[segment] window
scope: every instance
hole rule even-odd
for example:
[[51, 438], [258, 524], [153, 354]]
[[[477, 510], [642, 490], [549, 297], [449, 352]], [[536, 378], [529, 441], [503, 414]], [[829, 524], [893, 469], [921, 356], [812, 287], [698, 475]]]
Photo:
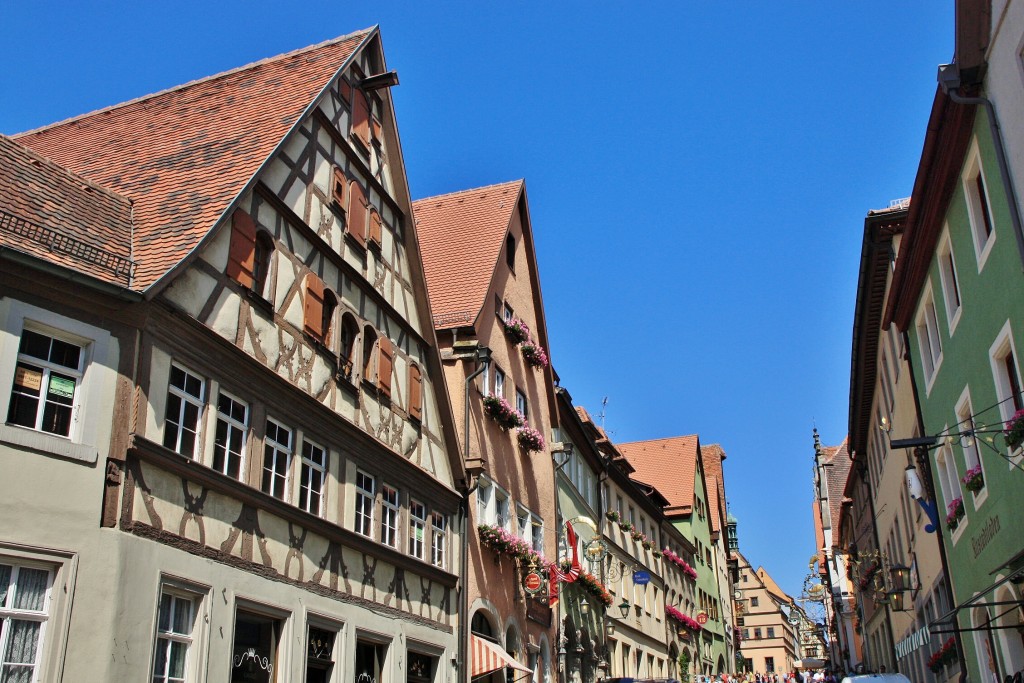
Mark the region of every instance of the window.
[[221, 389], [218, 394], [216, 435], [215, 436], [213, 465], [214, 469], [235, 479], [241, 478], [245, 453], [245, 442], [248, 424], [248, 406]]
[[31, 682], [37, 680], [49, 610], [52, 576], [50, 570], [15, 564], [0, 563], [0, 680], [14, 682], [18, 681]]
[[982, 167], [977, 141], [973, 141], [962, 179], [963, 187], [967, 202], [969, 218], [978, 264], [979, 272], [983, 267], [995, 239], [994, 234], [994, 224], [984, 171]]
[[528, 409], [527, 398], [525, 394], [517, 388], [516, 391], [516, 408], [522, 415], [525, 421], [528, 417]]
[[[972, 407], [968, 390], [965, 390], [956, 407], [956, 412], [958, 423], [957, 431], [968, 431], [973, 433], [976, 428], [972, 412]], [[961, 437], [959, 442], [963, 451], [967, 471], [981, 465], [976, 436]]]
[[506, 236], [505, 249], [506, 262], [509, 268], [514, 272], [515, 268], [515, 261], [516, 239], [511, 233]]
[[360, 246], [365, 247], [366, 241], [366, 228], [368, 213], [368, 205], [363, 188], [358, 181], [353, 180], [349, 186], [349, 205], [346, 222], [347, 232]]
[[190, 458], [195, 458], [198, 448], [198, 435], [200, 418], [203, 410], [204, 392], [204, 380], [175, 363], [171, 365], [166, 409], [165, 413], [164, 446]]
[[408, 411], [410, 418], [418, 421], [422, 419], [422, 374], [417, 364], [411, 363], [408, 370], [409, 394]]
[[482, 392], [483, 396], [491, 396], [490, 379], [490, 363], [488, 363], [483, 365], [483, 370], [480, 377]]
[[761, 639], [762, 635], [762, 630], [759, 628], [755, 628], [754, 631], [754, 639]]
[[446, 565], [446, 521], [442, 513], [434, 512], [431, 516], [431, 561], [434, 566], [444, 568]]
[[1000, 332], [990, 350], [990, 358], [997, 396], [1000, 402], [999, 409], [1003, 422], [1009, 421], [1016, 412], [1024, 407], [1024, 403], [1022, 399], [1020, 375], [1009, 321], [1007, 321]]
[[318, 516], [322, 515], [323, 486], [326, 478], [327, 462], [327, 454], [324, 448], [308, 440], [303, 440], [301, 461], [299, 499], [299, 507], [308, 512]]
[[189, 653], [193, 640], [193, 630], [195, 622], [196, 602], [194, 597], [165, 590], [161, 593], [154, 650], [153, 683], [180, 683], [185, 681], [189, 665]]
[[765, 658], [765, 668], [767, 672], [774, 672], [775, 670], [774, 657], [769, 656]]
[[375, 482], [374, 478], [362, 472], [357, 470], [356, 477], [355, 518], [355, 531], [365, 536], [372, 536], [375, 492]]
[[426, 509], [424, 505], [416, 501], [410, 501], [409, 511], [410, 517], [410, 527], [409, 554], [419, 559], [424, 559], [424, 551], [425, 545], [424, 541], [426, 525]]
[[354, 317], [349, 313], [344, 313], [341, 320], [341, 339], [339, 375], [350, 382], [355, 382], [356, 341], [359, 333], [359, 328]]
[[948, 506], [950, 502], [957, 498], [962, 498], [962, 491], [960, 487], [960, 481], [952, 455], [952, 451], [948, 445], [944, 445], [937, 453], [936, 457], [939, 482], [943, 495], [945, 503]]
[[[257, 270], [263, 270], [261, 278], [265, 278], [266, 264], [258, 262], [257, 255], [259, 245], [256, 226], [251, 216], [245, 211], [237, 208], [232, 215], [232, 222], [227, 266], [225, 271], [228, 277], [234, 280], [247, 289], [261, 292], [263, 289], [256, 289], [257, 282], [262, 283], [262, 279], [257, 279]], [[270, 254], [266, 252], [267, 243], [265, 237], [261, 248], [265, 251], [260, 256], [268, 259]]]
[[506, 322], [511, 321], [514, 316], [514, 311], [507, 301], [502, 304], [502, 319]]
[[939, 249], [939, 269], [950, 335], [951, 335], [957, 324], [961, 310], [961, 299], [954, 256], [952, 251], [951, 242], [947, 234]]
[[378, 355], [376, 385], [379, 393], [389, 398], [391, 395], [394, 349], [391, 339], [382, 335], [378, 341]]
[[366, 94], [361, 87], [357, 87], [352, 91], [353, 99], [352, 122], [352, 134], [355, 139], [362, 143], [363, 147], [368, 151], [370, 143], [370, 104]]
[[304, 331], [315, 340], [323, 344], [329, 344], [332, 317], [337, 304], [337, 297], [327, 289], [325, 283], [313, 273], [309, 273], [305, 280], [304, 315]]
[[510, 528], [510, 500], [508, 495], [505, 491], [496, 488], [494, 497], [495, 503], [493, 522], [496, 525], [507, 530]]
[[481, 477], [476, 491], [477, 505], [477, 524], [481, 524], [488, 523], [492, 501], [493, 488], [491, 482], [487, 478]]
[[933, 298], [929, 287], [917, 319], [916, 327], [919, 347], [925, 378], [929, 389], [941, 362], [942, 352], [938, 326]]
[[494, 394], [496, 397], [503, 398], [504, 394], [505, 374], [501, 369], [495, 366], [494, 379]]
[[308, 629], [306, 674], [305, 683], [328, 683], [331, 679], [334, 663], [334, 647], [337, 631], [310, 625]]
[[276, 675], [279, 669], [277, 658], [281, 628], [281, 621], [267, 616], [239, 610], [236, 613], [233, 646], [233, 653], [230, 683], [270, 683], [279, 680]]
[[751, 607], [758, 607], [759, 605], [759, 598], [756, 596], [752, 596], [751, 599]]
[[288, 476], [290, 468], [292, 452], [292, 431], [271, 418], [266, 421], [266, 433], [264, 445], [264, 455], [262, 481], [261, 487], [263, 491], [281, 500], [286, 500], [288, 491]]
[[383, 680], [386, 649], [384, 645], [368, 641], [361, 638], [356, 641], [354, 676], [351, 680], [355, 683], [377, 683]]
[[536, 552], [543, 554], [543, 522], [541, 518], [523, 506], [517, 506], [517, 512], [518, 532], [523, 541]]
[[775, 636], [775, 631], [774, 627], [767, 627], [767, 638], [774, 638]]
[[82, 347], [45, 334], [26, 329], [22, 333], [7, 419], [8, 423], [64, 437], [71, 437], [78, 407], [77, 390], [82, 377], [84, 355]]
[[383, 484], [382, 489], [381, 541], [382, 543], [391, 547], [397, 547], [398, 539], [399, 495], [398, 489]]

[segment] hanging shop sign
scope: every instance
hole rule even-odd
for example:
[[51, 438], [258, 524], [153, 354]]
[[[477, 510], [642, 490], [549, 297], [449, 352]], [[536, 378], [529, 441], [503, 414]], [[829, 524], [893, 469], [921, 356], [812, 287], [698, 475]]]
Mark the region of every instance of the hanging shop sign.
[[543, 585], [543, 580], [541, 576], [537, 571], [527, 573], [523, 580], [523, 586], [525, 591], [531, 595], [539, 593]]
[[708, 620], [708, 616], [706, 612], [702, 611], [697, 614], [696, 620], [700, 625], [706, 624]]
[[650, 581], [651, 577], [649, 572], [645, 570], [638, 570], [633, 572], [633, 583], [637, 585], [647, 585]]

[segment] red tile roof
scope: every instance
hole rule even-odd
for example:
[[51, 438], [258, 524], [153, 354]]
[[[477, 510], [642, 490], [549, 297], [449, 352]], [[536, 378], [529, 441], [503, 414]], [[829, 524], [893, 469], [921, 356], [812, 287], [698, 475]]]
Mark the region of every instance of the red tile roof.
[[123, 287], [129, 284], [131, 256], [131, 204], [126, 198], [92, 183], [43, 158], [7, 137], [0, 134], [0, 246], [19, 251]]
[[18, 142], [98, 184], [119, 192], [135, 202], [135, 258], [138, 264], [134, 289], [143, 290], [154, 284], [198, 245], [306, 110], [374, 29], [369, 29], [316, 45], [16, 136]]
[[484, 304], [497, 262], [500, 257], [504, 239], [524, 186], [523, 179], [509, 182], [422, 199], [413, 202], [416, 230], [418, 234], [435, 328], [448, 329], [474, 323]]
[[724, 525], [724, 519], [726, 503], [722, 462], [726, 457], [724, 450], [719, 444], [702, 445], [700, 451], [705, 473], [705, 477], [708, 490], [708, 504], [712, 533], [720, 533]]
[[842, 503], [846, 486], [852, 467], [852, 461], [848, 448], [848, 438], [844, 438], [843, 442], [838, 446], [824, 447], [825, 454], [823, 460], [826, 465], [824, 469], [826, 473], [829, 509], [833, 532], [833, 545], [837, 546], [839, 542], [839, 529], [838, 524], [840, 519]]
[[621, 444], [617, 444], [618, 449], [635, 468], [640, 479], [656, 487], [669, 502], [670, 509], [665, 511], [670, 515], [674, 513], [690, 514], [693, 506], [699, 440], [697, 435], [682, 436]]

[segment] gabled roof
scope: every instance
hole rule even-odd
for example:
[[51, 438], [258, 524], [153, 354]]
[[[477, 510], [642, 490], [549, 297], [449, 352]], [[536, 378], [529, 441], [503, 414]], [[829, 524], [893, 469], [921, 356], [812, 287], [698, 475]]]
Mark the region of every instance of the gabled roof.
[[833, 545], [838, 545], [839, 537], [837, 525], [839, 521], [847, 482], [852, 468], [852, 461], [848, 448], [848, 438], [844, 438], [843, 442], [838, 446], [824, 448], [823, 467], [826, 474], [830, 519], [834, 528], [833, 537]]
[[699, 439], [697, 435], [689, 435], [669, 438], [618, 444], [618, 448], [634, 467], [640, 479], [650, 483], [658, 489], [669, 502], [669, 508], [665, 510], [667, 515], [691, 513], [694, 499]]
[[523, 179], [422, 199], [413, 202], [416, 228], [420, 242], [435, 328], [446, 329], [474, 324], [483, 307], [497, 262], [500, 257], [505, 237], [524, 188]]
[[126, 198], [99, 186], [47, 160], [5, 136], [0, 135], [0, 247], [12, 249], [96, 278], [106, 283], [127, 287], [131, 270], [131, 204]]
[[290, 131], [362, 43], [376, 31], [369, 29], [260, 62], [15, 136], [18, 142], [93, 182], [120, 193], [134, 202], [136, 277], [132, 289], [147, 290], [195, 249]]
[[772, 594], [783, 603], [788, 604], [793, 603], [793, 599], [780, 588], [764, 567], [759, 567], [757, 571], [758, 576], [767, 591]]
[[724, 526], [723, 516], [726, 503], [722, 462], [726, 457], [724, 450], [719, 444], [701, 445], [700, 451], [708, 492], [708, 504], [712, 534], [716, 536], [720, 533]]

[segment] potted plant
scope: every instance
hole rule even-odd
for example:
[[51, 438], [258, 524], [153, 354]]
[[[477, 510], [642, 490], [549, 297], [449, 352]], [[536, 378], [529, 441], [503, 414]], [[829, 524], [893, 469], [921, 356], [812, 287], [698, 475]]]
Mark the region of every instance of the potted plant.
[[545, 444], [543, 437], [539, 431], [527, 425], [524, 425], [517, 430], [517, 438], [520, 445], [523, 449], [532, 452], [539, 452], [544, 450]]
[[504, 398], [492, 396], [488, 396], [483, 399], [484, 410], [486, 415], [497, 422], [502, 429], [507, 430], [511, 428], [521, 427], [525, 422], [522, 414], [517, 410]]
[[984, 487], [984, 479], [981, 466], [979, 465], [968, 470], [963, 477], [962, 481], [967, 489], [975, 494]]
[[623, 532], [630, 533], [634, 530], [633, 524], [627, 521], [620, 523], [620, 528]]
[[527, 341], [530, 337], [530, 331], [528, 326], [521, 319], [514, 317], [501, 320], [505, 333], [514, 344], [519, 344]]
[[605, 513], [605, 518], [614, 523], [620, 523], [620, 517], [618, 511], [612, 510]]
[[1004, 436], [1007, 445], [1011, 450], [1019, 447], [1024, 441], [1024, 408], [1016, 412], [1005, 424]]
[[545, 350], [536, 342], [532, 338], [521, 345], [520, 350], [524, 359], [528, 365], [537, 368], [544, 368], [548, 366], [549, 360]]
[[947, 507], [947, 515], [946, 520], [947, 526], [951, 531], [957, 529], [960, 519], [965, 515], [964, 505], [962, 497], [958, 497], [949, 503]]

